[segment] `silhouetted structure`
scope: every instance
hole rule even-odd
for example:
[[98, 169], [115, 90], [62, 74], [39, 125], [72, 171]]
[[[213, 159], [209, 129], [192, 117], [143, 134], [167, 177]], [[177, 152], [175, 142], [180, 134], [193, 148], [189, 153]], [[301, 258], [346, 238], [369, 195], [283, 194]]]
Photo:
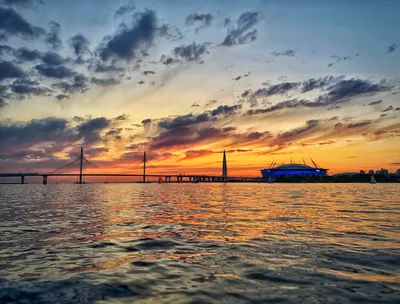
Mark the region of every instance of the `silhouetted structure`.
[[226, 157], [226, 152], [224, 149], [223, 156], [222, 172], [222, 176], [225, 180], [228, 176], [227, 162]]
[[143, 183], [145, 183], [146, 179], [146, 163], [147, 159], [146, 156], [146, 152], [145, 150], [143, 157]]
[[80, 167], [79, 180], [79, 184], [82, 184], [83, 180], [83, 147], [81, 147], [80, 156]]

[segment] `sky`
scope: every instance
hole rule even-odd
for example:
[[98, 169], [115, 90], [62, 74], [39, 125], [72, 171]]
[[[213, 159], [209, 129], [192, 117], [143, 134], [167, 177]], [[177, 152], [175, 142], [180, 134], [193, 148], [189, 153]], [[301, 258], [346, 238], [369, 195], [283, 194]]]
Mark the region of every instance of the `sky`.
[[76, 159], [82, 145], [87, 159], [96, 164], [101, 172], [140, 173], [143, 151], [147, 151], [148, 173], [198, 173], [221, 174], [222, 152], [226, 149], [229, 175], [259, 176], [259, 171], [273, 163], [311, 163], [310, 158], [333, 173], [385, 168], [392, 172], [400, 168], [400, 18], [400, 0], [307, 1], [288, 0], [240, 1], [194, 1], [172, 0], [167, 1], [87, 0], [0, 0], [0, 172], [46, 172], [54, 170]]

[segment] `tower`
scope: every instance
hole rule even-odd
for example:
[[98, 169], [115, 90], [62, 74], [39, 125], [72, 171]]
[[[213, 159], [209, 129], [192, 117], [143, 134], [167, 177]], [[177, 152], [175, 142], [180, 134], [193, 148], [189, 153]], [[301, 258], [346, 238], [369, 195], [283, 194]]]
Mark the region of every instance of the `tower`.
[[222, 177], [224, 177], [224, 178], [228, 176], [227, 164], [226, 155], [226, 151], [224, 150], [223, 154], [223, 158], [222, 173]]
[[146, 151], [145, 150], [143, 157], [143, 183], [145, 183], [146, 179], [146, 163], [147, 159], [146, 155]]
[[83, 149], [81, 146], [80, 161], [80, 169], [79, 180], [79, 184], [82, 184], [83, 167]]

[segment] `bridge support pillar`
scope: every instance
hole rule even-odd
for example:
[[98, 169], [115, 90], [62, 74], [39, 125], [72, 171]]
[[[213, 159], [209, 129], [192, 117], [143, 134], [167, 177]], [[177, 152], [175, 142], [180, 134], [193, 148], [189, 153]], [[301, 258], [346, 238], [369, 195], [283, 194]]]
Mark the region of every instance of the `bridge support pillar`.
[[43, 185], [47, 185], [47, 180], [48, 176], [43, 176]]
[[21, 184], [25, 184], [25, 176], [21, 176]]

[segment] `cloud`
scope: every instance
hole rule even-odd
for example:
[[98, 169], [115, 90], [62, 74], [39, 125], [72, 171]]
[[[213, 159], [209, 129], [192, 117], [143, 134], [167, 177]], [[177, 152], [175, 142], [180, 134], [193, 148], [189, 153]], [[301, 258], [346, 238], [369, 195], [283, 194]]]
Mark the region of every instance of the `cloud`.
[[211, 26], [212, 22], [214, 18], [213, 17], [210, 13], [204, 14], [195, 13], [190, 15], [186, 18], [186, 25], [191, 26], [197, 24], [195, 25], [199, 25], [195, 28], [195, 32], [197, 33], [201, 30], [210, 26]]
[[0, 142], [2, 142], [0, 149], [2, 151], [12, 151], [20, 148], [29, 147], [41, 142], [45, 141], [49, 142], [55, 140], [64, 139], [73, 133], [67, 132], [66, 133], [68, 121], [60, 118], [48, 117], [50, 118], [38, 119], [33, 119], [26, 123], [22, 124], [10, 124], [0, 123]]
[[141, 123], [144, 125], [150, 125], [152, 121], [152, 119], [144, 119], [144, 121], [143, 119]]
[[23, 8], [28, 8], [33, 6], [37, 4], [43, 4], [43, 0], [1, 0], [0, 3], [8, 6], [11, 6]]
[[252, 97], [257, 97], [255, 98], [262, 97], [266, 97], [279, 94], [282, 95], [290, 91], [297, 89], [299, 85], [299, 83], [295, 82], [286, 82], [277, 84], [273, 85], [269, 86], [271, 87], [259, 89], [252, 94]]
[[174, 48], [173, 52], [176, 58], [179, 58], [188, 61], [197, 61], [201, 60], [201, 59], [204, 54], [208, 54], [207, 48], [210, 43], [206, 42], [201, 44], [197, 44], [193, 42], [192, 44], [185, 46], [184, 45], [177, 47]]
[[390, 111], [394, 109], [392, 105], [391, 105], [386, 108], [387, 109], [382, 110], [382, 112], [386, 112]]
[[116, 66], [113, 64], [109, 65], [105, 65], [101, 63], [98, 63], [95, 67], [95, 72], [102, 73], [120, 72], [124, 72], [125, 70], [124, 68]]
[[257, 29], [250, 31], [261, 19], [261, 14], [258, 12], [247, 12], [240, 15], [240, 16], [235, 25], [229, 27], [228, 30], [227, 35], [224, 40], [221, 44], [223, 46], [231, 46], [239, 44], [243, 44], [248, 43], [255, 40], [257, 36]]
[[55, 97], [60, 101], [65, 99], [69, 99], [71, 97], [69, 96], [64, 94], [60, 94]]
[[323, 78], [313, 79], [309, 79], [301, 83], [301, 92], [304, 93], [317, 89], [321, 89], [326, 87], [331, 84], [335, 83], [343, 78], [343, 76], [335, 77], [331, 76], [327, 76]]
[[143, 71], [142, 74], [146, 76], [150, 74], [154, 74], [152, 75], [157, 74], [153, 71]]
[[387, 52], [390, 53], [395, 51], [398, 47], [398, 45], [397, 44], [393, 44], [391, 45], [387, 48]]
[[6, 38], [8, 38], [11, 36], [19, 36], [23, 38], [31, 39], [39, 37], [45, 33], [44, 29], [32, 25], [21, 16], [21, 15], [11, 8], [6, 8], [0, 7], [0, 34]]
[[75, 55], [78, 56], [85, 55], [83, 54], [89, 53], [89, 48], [90, 42], [80, 33], [72, 37], [68, 40], [69, 45], [73, 48]]
[[180, 159], [179, 161], [187, 160], [202, 157], [216, 153], [214, 151], [210, 150], [200, 149], [202, 150], [189, 150], [185, 152], [185, 154], [184, 158]]
[[195, 115], [191, 114], [181, 115], [171, 119], [163, 119], [157, 123], [160, 128], [169, 129], [175, 129], [181, 127], [189, 126], [190, 125], [199, 123], [209, 121], [211, 120], [210, 116], [206, 113], [200, 113], [202, 114]]
[[324, 94], [317, 99], [322, 102], [334, 103], [335, 102], [340, 102], [356, 97], [366, 95], [373, 95], [377, 93], [382, 92], [388, 91], [392, 88], [383, 82], [379, 83], [374, 83], [368, 80], [364, 80], [357, 78], [353, 78], [346, 80], [342, 80], [332, 86], [328, 87], [328, 93]]
[[115, 14], [115, 18], [120, 17], [135, 10], [135, 5], [132, 3], [120, 7], [116, 10]]
[[236, 105], [230, 106], [226, 105], [222, 105], [211, 111], [211, 116], [215, 117], [216, 116], [223, 115], [228, 116], [233, 115], [237, 112], [236, 111], [241, 109], [243, 107], [240, 105]]
[[271, 53], [273, 55], [277, 57], [283, 56], [292, 57], [295, 55], [297, 51], [295, 50], [293, 50], [289, 49], [291, 50], [286, 50], [281, 52], [277, 52], [275, 51]]
[[367, 105], [371, 106], [380, 104], [384, 101], [382, 100], [378, 100], [376, 101], [371, 102]]
[[200, 107], [200, 104], [196, 103], [194, 103], [190, 106], [193, 107]]
[[367, 126], [371, 124], [373, 122], [370, 120], [365, 120], [363, 121], [358, 122], [354, 123], [351, 123], [347, 125], [347, 128], [358, 128]]
[[95, 147], [97, 148], [93, 148], [85, 149], [84, 151], [85, 157], [92, 158], [94, 158], [102, 155], [108, 152], [109, 150], [109, 148], [103, 147]]
[[148, 10], [140, 14], [138, 12], [136, 22], [129, 26], [124, 24], [119, 27], [119, 31], [112, 36], [106, 36], [103, 44], [100, 48], [100, 55], [102, 60], [105, 61], [112, 58], [117, 59], [121, 59], [129, 61], [136, 57], [141, 51], [145, 51], [151, 46], [152, 46], [157, 35], [157, 22], [155, 12], [150, 10]]
[[58, 50], [61, 49], [62, 45], [62, 42], [59, 36], [61, 31], [61, 25], [56, 22], [53, 21], [49, 22], [50, 29], [45, 38], [45, 42], [50, 45], [51, 45], [54, 50]]
[[41, 58], [43, 63], [47, 65], [52, 65], [56, 66], [60, 65], [64, 63], [64, 59], [58, 54], [54, 52], [47, 52], [43, 54]]
[[90, 119], [85, 121], [76, 127], [79, 134], [84, 140], [86, 144], [92, 143], [96, 142], [100, 140], [100, 132], [104, 129], [110, 126], [111, 122], [110, 120], [104, 117], [100, 117], [98, 118]]
[[11, 47], [7, 45], [0, 45], [0, 56], [9, 55], [13, 54], [14, 53], [14, 49]]
[[20, 79], [16, 79], [10, 86], [11, 91], [18, 94], [31, 95], [47, 95], [52, 92], [52, 90], [48, 88], [43, 86], [39, 86], [39, 83], [26, 78], [22, 78]]
[[19, 67], [13, 64], [12, 62], [8, 61], [0, 61], [0, 81], [7, 79], [18, 78], [22, 78], [26, 77], [26, 75], [24, 71]]
[[3, 98], [1, 96], [0, 99], [0, 110], [3, 106], [4, 108], [7, 104]]
[[289, 139], [293, 140], [293, 138], [296, 138], [300, 136], [301, 135], [303, 135], [309, 131], [316, 128], [319, 125], [320, 121], [321, 120], [308, 120], [307, 122], [306, 120], [306, 125], [302, 127], [296, 128], [278, 135], [278, 138], [281, 139]]
[[76, 72], [75, 72], [69, 68], [62, 65], [56, 66], [52, 65], [40, 64], [35, 66], [35, 68], [39, 73], [40, 75], [45, 76], [49, 78], [56, 78], [60, 79], [65, 78], [72, 77], [76, 75]]
[[52, 86], [53, 88], [57, 88], [61, 90], [66, 93], [72, 93], [77, 91], [81, 91], [81, 93], [87, 89], [88, 85], [88, 79], [86, 76], [82, 75], [77, 75], [70, 81], [72, 82], [68, 82], [62, 81], [64, 82], [53, 83]]
[[106, 86], [110, 86], [115, 85], [120, 83], [121, 82], [117, 79], [113, 77], [108, 78], [104, 79], [96, 78], [97, 77], [92, 77], [91, 80], [91, 82], [97, 85], [105, 87]]
[[14, 52], [14, 56], [15, 56], [18, 62], [33, 61], [34, 61], [38, 60], [42, 58], [42, 53], [39, 51], [35, 49], [34, 50], [30, 50], [24, 47], [20, 48]]
[[124, 121], [128, 119], [129, 117], [129, 115], [127, 114], [121, 114], [114, 118], [115, 121]]

